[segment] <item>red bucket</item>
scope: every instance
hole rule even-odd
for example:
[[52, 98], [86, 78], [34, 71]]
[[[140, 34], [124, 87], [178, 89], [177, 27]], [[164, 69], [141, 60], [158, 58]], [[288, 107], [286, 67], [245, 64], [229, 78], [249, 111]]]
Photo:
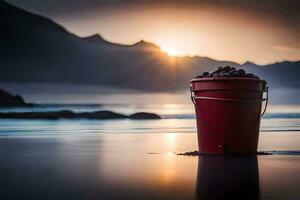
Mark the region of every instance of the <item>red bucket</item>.
[[[260, 120], [266, 109], [268, 101], [268, 96], [266, 84], [266, 81], [258, 79], [230, 77], [217, 77], [213, 78], [197, 78], [190, 81], [191, 97], [195, 107], [196, 114], [199, 152], [205, 154], [257, 154]], [[266, 101], [263, 112], [261, 115], [262, 101]], [[267, 93], [265, 98], [263, 98], [265, 91]]]

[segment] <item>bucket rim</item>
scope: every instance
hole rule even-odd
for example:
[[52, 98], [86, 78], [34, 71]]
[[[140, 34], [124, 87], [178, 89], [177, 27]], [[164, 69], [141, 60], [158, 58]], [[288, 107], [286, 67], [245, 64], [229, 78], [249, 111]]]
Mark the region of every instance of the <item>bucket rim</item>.
[[191, 79], [190, 83], [199, 82], [216, 81], [243, 81], [248, 82], [246, 81], [251, 82], [257, 82], [266, 84], [267, 83], [266, 81], [262, 79], [258, 79], [242, 77], [208, 77], [206, 78], [195, 78]]

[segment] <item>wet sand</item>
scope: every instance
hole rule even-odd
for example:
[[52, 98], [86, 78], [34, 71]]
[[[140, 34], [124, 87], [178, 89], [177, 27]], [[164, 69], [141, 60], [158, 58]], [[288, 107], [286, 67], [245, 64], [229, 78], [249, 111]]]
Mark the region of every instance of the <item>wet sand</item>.
[[[248, 157], [224, 157], [206, 156], [196, 157], [178, 156], [173, 152], [183, 152], [196, 149], [196, 135], [191, 133], [179, 134], [115, 134], [63, 136], [0, 137], [0, 199], [81, 199], [219, 199], [225, 197], [232, 199], [298, 199], [300, 195], [300, 180], [298, 176], [300, 167], [300, 155], [263, 155]], [[284, 134], [262, 133], [260, 139], [260, 150], [296, 150], [300, 137], [298, 132]]]

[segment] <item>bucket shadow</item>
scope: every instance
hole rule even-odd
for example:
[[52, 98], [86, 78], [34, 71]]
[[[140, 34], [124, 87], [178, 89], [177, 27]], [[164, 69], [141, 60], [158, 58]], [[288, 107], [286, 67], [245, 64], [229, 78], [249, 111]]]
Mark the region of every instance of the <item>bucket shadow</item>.
[[232, 156], [234, 157], [226, 156], [199, 156], [198, 161], [197, 181], [196, 186], [196, 199], [206, 200], [225, 199], [249, 199], [254, 200], [259, 199], [259, 174], [258, 167], [257, 156]]

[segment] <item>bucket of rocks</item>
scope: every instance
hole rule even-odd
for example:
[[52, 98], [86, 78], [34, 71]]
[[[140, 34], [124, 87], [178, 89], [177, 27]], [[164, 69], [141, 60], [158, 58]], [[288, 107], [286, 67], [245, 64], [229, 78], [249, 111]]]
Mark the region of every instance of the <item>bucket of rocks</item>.
[[[257, 150], [260, 122], [261, 116], [265, 113], [268, 101], [268, 89], [266, 81], [251, 73], [246, 73], [244, 69], [238, 69], [228, 66], [220, 67], [212, 73], [205, 72], [191, 80], [190, 86], [192, 103], [194, 103], [196, 115], [199, 152], [203, 154], [256, 154]], [[262, 105], [265, 100], [264, 108], [262, 112]]]

